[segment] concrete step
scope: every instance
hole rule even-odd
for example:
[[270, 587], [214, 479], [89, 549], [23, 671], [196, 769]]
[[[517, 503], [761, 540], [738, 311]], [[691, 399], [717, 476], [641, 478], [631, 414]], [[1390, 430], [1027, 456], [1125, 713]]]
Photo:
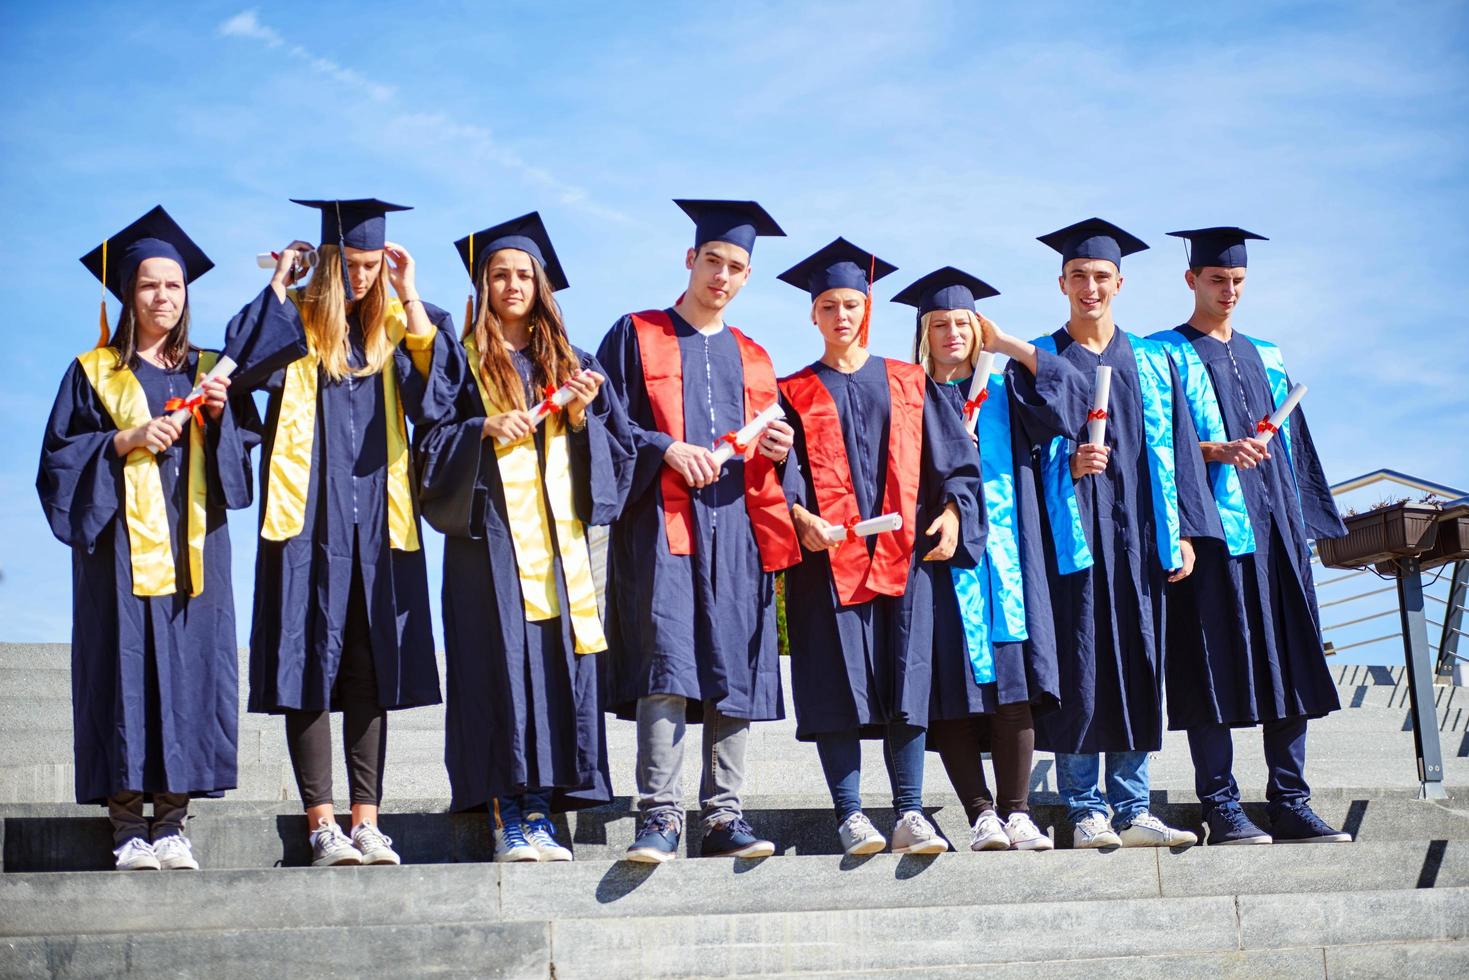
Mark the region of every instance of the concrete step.
[[[831, 910], [775, 911], [676, 916], [568, 917], [520, 921], [474, 919], [474, 909], [454, 908], [449, 918], [427, 923], [364, 926], [334, 924], [337, 913], [375, 904], [345, 892], [293, 914], [293, 927], [188, 930], [187, 919], [137, 933], [69, 933], [16, 937], [0, 945], [0, 972], [8, 976], [75, 976], [194, 975], [206, 964], [210, 974], [254, 976], [332, 974], [540, 977], [639, 977], [929, 974], [939, 970], [991, 974], [991, 966], [1003, 965], [1011, 976], [1049, 963], [1092, 974], [1091, 965], [1124, 960], [1156, 977], [1162, 959], [1173, 976], [1226, 966], [1231, 974], [1319, 975], [1326, 969], [1325, 952], [1394, 944], [1397, 954], [1373, 950], [1378, 964], [1461, 966], [1469, 920], [1469, 888], [1300, 894], [1241, 895]], [[365, 873], [328, 872], [346, 882]], [[310, 917], [316, 928], [298, 926]]]
[[[200, 801], [190, 819], [189, 834], [202, 864], [216, 869], [252, 869], [309, 864], [305, 821], [298, 806], [287, 803], [266, 808], [225, 801]], [[63, 806], [8, 806], [0, 809], [0, 830], [3, 834], [3, 870], [7, 872], [50, 872], [106, 870], [112, 867], [110, 826], [100, 807]], [[1365, 843], [1469, 841], [1469, 808], [1454, 801], [1422, 801], [1369, 794], [1325, 794], [1312, 801], [1321, 816]], [[493, 850], [486, 813], [444, 813], [437, 804], [382, 813], [380, 824], [409, 864], [489, 862]], [[839, 846], [830, 805], [822, 798], [751, 798], [746, 801], [746, 818], [784, 854], [838, 855]], [[624, 797], [611, 805], [556, 817], [562, 840], [572, 846], [580, 860], [619, 860], [637, 833], [637, 817]], [[936, 827], [958, 848], [967, 848], [968, 824], [961, 807], [951, 798], [934, 800], [928, 811]], [[1033, 803], [1033, 819], [1063, 847], [1071, 845], [1071, 827], [1054, 796], [1042, 795]], [[1153, 811], [1170, 824], [1200, 831], [1196, 803], [1169, 803], [1158, 794], [1150, 804]], [[698, 855], [703, 835], [697, 811], [686, 813], [687, 832], [681, 842], [681, 853]], [[886, 834], [895, 819], [886, 801], [871, 797], [864, 801], [870, 818]], [[1262, 806], [1251, 804], [1245, 809], [1268, 830], [1268, 821]]]

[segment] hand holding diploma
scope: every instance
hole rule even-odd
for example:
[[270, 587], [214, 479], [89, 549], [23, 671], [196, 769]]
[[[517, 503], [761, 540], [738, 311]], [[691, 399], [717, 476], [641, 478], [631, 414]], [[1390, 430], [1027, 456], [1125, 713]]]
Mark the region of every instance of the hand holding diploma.
[[859, 521], [851, 521], [842, 525], [828, 525], [823, 534], [828, 542], [839, 543], [847, 539], [849, 535], [857, 537], [865, 537], [880, 533], [899, 530], [902, 526], [902, 516], [894, 512]]
[[749, 422], [737, 431], [726, 434], [712, 450], [712, 455], [717, 466], [722, 468], [736, 453], [743, 455], [747, 448], [761, 437], [770, 424], [785, 417], [783, 409], [779, 403], [775, 403], [760, 412]]
[[995, 354], [989, 351], [985, 351], [980, 354], [974, 369], [964, 409], [966, 427], [971, 435], [975, 434], [980, 410], [988, 395], [988, 382], [993, 369]]
[[[547, 386], [543, 400], [529, 410], [532, 431], [548, 416], [561, 410], [577, 396], [577, 388], [569, 381], [558, 388]], [[497, 437], [497, 443], [501, 446], [508, 445], [518, 439], [502, 435]]]
[[1308, 389], [1305, 384], [1297, 384], [1292, 387], [1283, 403], [1272, 415], [1261, 419], [1256, 428], [1258, 434], [1256, 438], [1262, 443], [1267, 444], [1285, 423]]
[[1096, 446], [1104, 446], [1106, 423], [1108, 416], [1107, 408], [1109, 403], [1110, 385], [1112, 369], [1108, 366], [1100, 365], [1096, 369], [1092, 408], [1088, 415], [1088, 444]]
[[222, 356], [211, 370], [203, 377], [186, 398], [170, 398], [164, 407], [169, 419], [177, 426], [182, 427], [191, 416], [200, 424], [204, 424], [199, 408], [207, 406], [212, 417], [217, 418], [222, 410], [229, 377], [235, 371], [236, 362], [228, 356]]

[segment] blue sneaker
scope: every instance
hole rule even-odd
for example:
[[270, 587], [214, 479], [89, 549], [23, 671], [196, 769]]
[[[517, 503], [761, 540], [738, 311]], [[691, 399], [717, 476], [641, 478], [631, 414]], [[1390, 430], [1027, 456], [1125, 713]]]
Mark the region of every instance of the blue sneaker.
[[1351, 834], [1336, 830], [1322, 820], [1309, 806], [1306, 800], [1299, 800], [1274, 809], [1271, 816], [1273, 838], [1275, 843], [1327, 843], [1350, 842], [1354, 839]]
[[1203, 820], [1208, 830], [1207, 845], [1272, 844], [1272, 837], [1249, 819], [1237, 801], [1218, 806], [1204, 807]]
[[524, 829], [526, 825], [517, 820], [498, 827], [494, 830], [494, 862], [501, 863], [537, 862], [541, 860], [540, 852], [527, 838]]
[[644, 819], [637, 837], [626, 853], [627, 860], [645, 863], [660, 864], [676, 858], [682, 828], [680, 818], [665, 811], [652, 813]]
[[706, 829], [702, 844], [701, 855], [705, 857], [724, 857], [753, 859], [771, 857], [775, 851], [774, 842], [756, 837], [751, 826], [741, 816]]

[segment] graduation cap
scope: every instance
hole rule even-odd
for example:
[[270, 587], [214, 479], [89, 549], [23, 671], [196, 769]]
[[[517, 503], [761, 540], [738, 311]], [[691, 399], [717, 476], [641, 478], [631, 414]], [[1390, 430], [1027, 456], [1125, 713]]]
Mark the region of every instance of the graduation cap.
[[[152, 209], [81, 258], [82, 264], [120, 301], [126, 302], [125, 290], [142, 262], [150, 258], [169, 258], [179, 265], [187, 284], [208, 272], [215, 265], [160, 205]], [[110, 337], [104, 294], [101, 307], [99, 347], [104, 346]]]
[[495, 251], [508, 248], [520, 250], [532, 256], [542, 266], [553, 292], [565, 289], [569, 285], [546, 229], [537, 211], [527, 214], [473, 233], [453, 243], [472, 280], [477, 282], [479, 269]]
[[675, 203], [694, 221], [696, 228], [694, 249], [710, 241], [721, 241], [735, 245], [752, 254], [757, 236], [784, 237], [785, 233], [770, 215], [755, 201], [744, 201], [688, 199], [674, 199]]
[[1169, 232], [1169, 236], [1186, 239], [1188, 243], [1187, 253], [1189, 268], [1217, 267], [1224, 268], [1241, 268], [1247, 266], [1246, 240], [1269, 240], [1264, 237], [1237, 227], [1222, 226], [1217, 227]]
[[809, 292], [813, 301], [823, 292], [836, 288], [851, 288], [870, 294], [871, 284], [896, 271], [896, 267], [840, 237], [779, 275], [780, 280], [798, 288]]
[[978, 278], [954, 267], [948, 266], [924, 276], [914, 282], [893, 297], [893, 302], [916, 307], [919, 318], [932, 311], [966, 309], [974, 312], [976, 300], [998, 296], [1000, 292]]
[[1078, 258], [1107, 260], [1120, 267], [1121, 257], [1145, 250], [1149, 247], [1139, 239], [1112, 223], [1093, 217], [1042, 236], [1037, 239], [1062, 254], [1063, 267], [1067, 262]]
[[386, 225], [385, 217], [388, 212], [411, 210], [411, 207], [392, 204], [375, 199], [325, 200], [290, 199], [294, 203], [320, 210], [322, 218], [320, 244], [337, 244], [341, 255], [343, 283], [348, 302], [354, 299], [349, 277], [345, 249], [349, 247], [366, 250], [382, 249], [385, 243]]

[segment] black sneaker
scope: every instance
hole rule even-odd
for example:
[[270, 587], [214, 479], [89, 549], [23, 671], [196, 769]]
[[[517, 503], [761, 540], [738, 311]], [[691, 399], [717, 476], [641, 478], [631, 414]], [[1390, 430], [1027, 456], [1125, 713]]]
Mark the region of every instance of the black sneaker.
[[1204, 808], [1203, 820], [1208, 830], [1207, 845], [1272, 844], [1272, 837], [1248, 818], [1239, 803], [1232, 802], [1217, 806]]
[[757, 837], [748, 823], [741, 817], [706, 829], [700, 854], [705, 857], [764, 858], [772, 856], [775, 851], [775, 843]]
[[1306, 801], [1300, 800], [1274, 810], [1271, 817], [1273, 839], [1275, 843], [1329, 843], [1352, 842], [1352, 835], [1335, 829], [1326, 823], [1311, 809]]
[[632, 861], [658, 864], [674, 859], [677, 855], [682, 826], [679, 818], [668, 813], [653, 813], [644, 819], [637, 837], [626, 853], [626, 858]]

